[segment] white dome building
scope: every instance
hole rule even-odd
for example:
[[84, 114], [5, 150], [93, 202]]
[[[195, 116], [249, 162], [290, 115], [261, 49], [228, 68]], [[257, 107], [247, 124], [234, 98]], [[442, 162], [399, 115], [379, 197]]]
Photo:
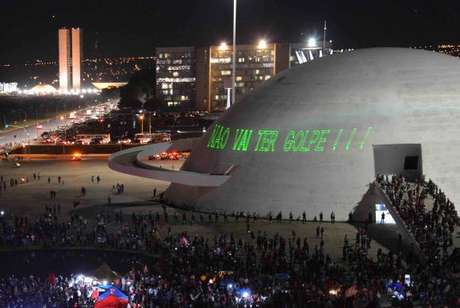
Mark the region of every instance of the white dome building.
[[[333, 210], [338, 220], [345, 220], [356, 205], [360, 202], [377, 173], [402, 174], [414, 178], [423, 175], [433, 180], [454, 203], [460, 202], [460, 121], [460, 61], [453, 57], [428, 51], [397, 48], [373, 48], [324, 58], [284, 71], [236, 104], [217, 121], [193, 148], [191, 157], [186, 161], [181, 172], [219, 177], [217, 185], [200, 185], [183, 179], [175, 181], [171, 176], [171, 184], [164, 196], [174, 203], [206, 210], [247, 211], [264, 215], [270, 211], [275, 214], [280, 211], [286, 214], [291, 211], [296, 216], [305, 211], [309, 219], [323, 211], [326, 217]], [[130, 172], [126, 166], [125, 170], [113, 169], [144, 176], [148, 173]], [[110, 166], [116, 165], [114, 157]]]

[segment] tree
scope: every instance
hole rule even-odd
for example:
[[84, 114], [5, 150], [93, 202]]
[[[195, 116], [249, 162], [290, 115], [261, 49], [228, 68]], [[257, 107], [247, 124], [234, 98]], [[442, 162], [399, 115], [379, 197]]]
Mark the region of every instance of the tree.
[[154, 98], [155, 92], [155, 74], [153, 70], [148, 69], [144, 69], [134, 73], [131, 77], [127, 85], [120, 89], [120, 100], [119, 105], [120, 109], [143, 109], [146, 102]]

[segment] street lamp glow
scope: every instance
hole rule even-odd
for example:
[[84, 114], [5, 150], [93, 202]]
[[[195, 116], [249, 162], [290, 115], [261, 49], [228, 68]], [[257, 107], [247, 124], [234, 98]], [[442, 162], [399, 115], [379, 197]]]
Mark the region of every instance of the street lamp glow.
[[218, 48], [219, 51], [224, 51], [228, 50], [228, 46], [226, 42], [221, 42], [221, 43]]
[[144, 125], [144, 114], [140, 114], [139, 117], [139, 118], [141, 121], [141, 131], [142, 135], [144, 133], [143, 129]]
[[315, 47], [317, 46], [317, 42], [316, 38], [312, 37], [308, 39], [307, 44], [308, 47]]
[[260, 39], [257, 46], [258, 49], [266, 49], [267, 47], [267, 41], [264, 39]]

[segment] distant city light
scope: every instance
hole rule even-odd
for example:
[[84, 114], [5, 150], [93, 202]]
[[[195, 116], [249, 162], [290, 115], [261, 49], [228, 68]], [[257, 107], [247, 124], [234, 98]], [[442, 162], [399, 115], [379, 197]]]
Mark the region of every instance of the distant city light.
[[264, 39], [260, 39], [262, 40], [259, 40], [257, 47], [259, 49], [266, 49], [267, 47], [267, 41]]
[[84, 98], [84, 94], [98, 94], [102, 91], [94, 88], [74, 89], [69, 90], [65, 89], [55, 89], [50, 86], [43, 86], [39, 86], [29, 89], [18, 89], [14, 92], [18, 95], [40, 95], [38, 96], [47, 95], [75, 95]]
[[317, 46], [317, 42], [316, 38], [312, 37], [308, 39], [307, 44], [308, 47], [315, 47]]
[[218, 48], [219, 51], [224, 51], [228, 50], [228, 46], [226, 42], [221, 42], [221, 43]]

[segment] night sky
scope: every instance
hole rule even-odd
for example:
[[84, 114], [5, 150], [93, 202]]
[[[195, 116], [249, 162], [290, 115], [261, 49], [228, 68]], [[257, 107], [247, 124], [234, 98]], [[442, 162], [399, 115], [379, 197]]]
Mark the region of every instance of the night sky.
[[[55, 59], [57, 54], [57, 27], [62, 26], [79, 26], [85, 29], [85, 55], [89, 57], [106, 56], [151, 55], [155, 46], [198, 46], [218, 43], [223, 40], [231, 41], [233, 0], [127, 0], [123, 1], [95, 0], [88, 1], [84, 0], [0, 0], [0, 63], [19, 63], [36, 59]], [[436, 0], [373, 0], [337, 0], [333, 1], [323, 0], [239, 0], [238, 43], [254, 43], [259, 37], [266, 37], [269, 41], [296, 42], [304, 40], [312, 34], [321, 39], [323, 19], [328, 21], [328, 39], [333, 39], [335, 48], [357, 48], [375, 46], [412, 46], [446, 42], [460, 43], [460, 1]]]

